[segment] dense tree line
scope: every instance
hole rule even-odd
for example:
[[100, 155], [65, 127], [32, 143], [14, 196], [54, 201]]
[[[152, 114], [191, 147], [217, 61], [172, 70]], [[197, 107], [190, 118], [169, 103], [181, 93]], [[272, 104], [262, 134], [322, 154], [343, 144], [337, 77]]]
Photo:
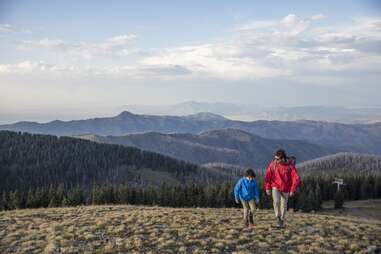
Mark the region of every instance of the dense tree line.
[[[98, 204], [118, 204], [151, 205], [178, 207], [235, 207], [233, 196], [233, 183], [227, 182], [222, 184], [199, 185], [195, 184], [188, 185], [174, 186], [163, 184], [158, 187], [149, 187], [145, 188], [137, 186], [132, 186], [123, 184], [117, 185], [95, 185], [89, 190], [81, 187], [77, 185], [70, 189], [65, 189], [63, 185], [35, 188], [37, 189], [5, 191], [1, 193], [0, 204], [0, 210], [25, 208], [52, 207]], [[353, 175], [343, 176], [346, 185], [342, 187], [342, 191], [337, 193], [336, 186], [332, 183], [333, 177], [307, 177], [303, 179], [301, 188], [295, 197], [289, 199], [289, 207], [306, 212], [315, 211], [319, 210], [323, 201], [330, 200], [337, 200], [336, 204], [342, 207], [342, 199], [351, 200], [377, 198], [381, 198], [381, 176], [374, 176], [370, 175], [364, 176]], [[272, 208], [271, 197], [265, 195], [262, 188], [259, 208]], [[262, 176], [258, 180], [260, 187], [264, 186]]]
[[[12, 132], [8, 131], [0, 131], [0, 192], [14, 190], [25, 191], [39, 187], [48, 187], [52, 185], [63, 185], [63, 189], [70, 189], [77, 185], [89, 189], [94, 184], [114, 184], [127, 183], [131, 185], [158, 185], [163, 180], [170, 180], [177, 183], [207, 183], [211, 181], [221, 181], [226, 180], [226, 176], [187, 162], [177, 160], [163, 155], [134, 148], [117, 145], [101, 144], [75, 138]], [[147, 177], [146, 172], [151, 172]], [[159, 177], [167, 177], [164, 179]]]

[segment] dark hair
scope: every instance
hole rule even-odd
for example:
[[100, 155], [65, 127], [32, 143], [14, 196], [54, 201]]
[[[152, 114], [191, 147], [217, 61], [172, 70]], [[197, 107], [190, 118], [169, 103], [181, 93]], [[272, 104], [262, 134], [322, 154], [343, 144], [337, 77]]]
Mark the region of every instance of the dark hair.
[[247, 177], [251, 177], [255, 178], [256, 176], [255, 172], [251, 169], [247, 169], [245, 175]]
[[285, 159], [287, 157], [286, 154], [285, 150], [283, 149], [278, 149], [275, 154], [275, 156], [279, 157], [281, 159]]

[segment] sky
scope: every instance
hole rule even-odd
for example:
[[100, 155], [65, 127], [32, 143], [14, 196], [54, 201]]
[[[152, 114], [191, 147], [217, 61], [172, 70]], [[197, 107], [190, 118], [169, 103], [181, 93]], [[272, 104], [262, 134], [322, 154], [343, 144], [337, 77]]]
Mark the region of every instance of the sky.
[[0, 120], [21, 118], [46, 119], [57, 114], [68, 117], [106, 114], [121, 106], [134, 104], [157, 105], [180, 103], [185, 101], [224, 102], [266, 106], [297, 106], [312, 105], [366, 107], [381, 107], [381, 1], [204, 1], [69, 1], [44, 0], [38, 1], [0, 0]]

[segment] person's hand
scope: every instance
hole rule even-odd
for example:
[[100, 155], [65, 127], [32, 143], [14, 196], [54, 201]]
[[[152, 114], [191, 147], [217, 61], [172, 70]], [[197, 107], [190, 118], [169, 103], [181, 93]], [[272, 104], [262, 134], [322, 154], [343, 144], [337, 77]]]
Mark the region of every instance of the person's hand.
[[239, 204], [239, 200], [237, 199], [235, 199], [235, 201], [238, 205]]
[[266, 194], [269, 195], [271, 194], [270, 190], [266, 190]]
[[296, 194], [294, 192], [290, 192], [289, 195], [289, 197], [292, 197]]

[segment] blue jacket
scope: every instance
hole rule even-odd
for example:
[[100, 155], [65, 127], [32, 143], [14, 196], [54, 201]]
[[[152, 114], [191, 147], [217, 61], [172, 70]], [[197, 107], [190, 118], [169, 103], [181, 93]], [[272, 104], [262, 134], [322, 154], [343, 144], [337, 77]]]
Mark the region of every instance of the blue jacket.
[[255, 199], [258, 203], [259, 201], [259, 189], [256, 180], [254, 179], [250, 181], [245, 177], [242, 177], [237, 183], [234, 188], [234, 195], [236, 200], [238, 200], [242, 199], [246, 201], [251, 201], [249, 200]]

